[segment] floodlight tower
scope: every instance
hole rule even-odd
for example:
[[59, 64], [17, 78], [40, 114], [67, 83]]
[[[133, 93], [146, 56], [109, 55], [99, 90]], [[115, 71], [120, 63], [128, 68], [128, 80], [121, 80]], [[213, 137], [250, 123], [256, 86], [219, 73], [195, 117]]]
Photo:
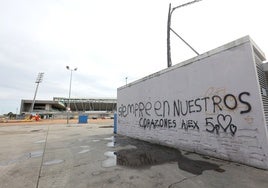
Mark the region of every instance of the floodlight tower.
[[35, 102], [36, 96], [38, 89], [39, 85], [42, 81], [44, 74], [42, 71], [40, 74], [39, 72], [35, 82], [37, 84], [36, 87], [36, 88], [33, 100], [30, 110], [30, 113], [34, 112], [33, 111]]
[[70, 105], [70, 100], [71, 92], [72, 78], [72, 73], [73, 71], [77, 71], [77, 67], [73, 69], [68, 66], [66, 66], [66, 69], [70, 71], [70, 77], [69, 92], [68, 100], [67, 113], [67, 124], [69, 124], [69, 119]]

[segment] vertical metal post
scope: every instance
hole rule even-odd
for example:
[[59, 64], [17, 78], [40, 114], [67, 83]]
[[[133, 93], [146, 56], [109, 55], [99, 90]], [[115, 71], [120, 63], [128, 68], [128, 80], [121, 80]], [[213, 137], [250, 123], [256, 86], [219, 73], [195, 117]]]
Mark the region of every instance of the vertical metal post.
[[67, 70], [69, 70], [71, 72], [70, 75], [69, 91], [68, 101], [67, 110], [67, 124], [69, 124], [69, 120], [70, 106], [70, 101], [71, 93], [72, 79], [72, 72], [77, 70], [77, 68], [72, 69], [68, 66], [66, 66]]
[[194, 48], [190, 46], [189, 43], [188, 43], [174, 31], [171, 27], [171, 20], [172, 14], [176, 9], [198, 2], [203, 0], [194, 0], [189, 2], [188, 2], [175, 7], [171, 8], [171, 2], [169, 5], [168, 17], [167, 26], [167, 67], [168, 67], [172, 66], [171, 53], [170, 36], [170, 31], [171, 31], [177, 36], [189, 47], [198, 55], [199, 55], [197, 51], [193, 49]]
[[68, 101], [67, 110], [67, 124], [69, 124], [69, 118], [70, 106], [70, 102], [71, 90], [72, 76], [72, 71], [74, 70], [70, 70], [71, 74], [70, 72], [70, 76], [69, 91]]
[[171, 11], [171, 2], [169, 5], [168, 19], [167, 24], [167, 67], [170, 67], [172, 65], [171, 58], [170, 42], [170, 32], [171, 16], [172, 12]]
[[38, 73], [38, 75], [35, 83], [37, 83], [34, 96], [32, 104], [30, 109], [30, 113], [32, 113], [34, 108], [35, 101], [38, 89], [39, 85], [42, 81], [42, 80], [44, 73]]

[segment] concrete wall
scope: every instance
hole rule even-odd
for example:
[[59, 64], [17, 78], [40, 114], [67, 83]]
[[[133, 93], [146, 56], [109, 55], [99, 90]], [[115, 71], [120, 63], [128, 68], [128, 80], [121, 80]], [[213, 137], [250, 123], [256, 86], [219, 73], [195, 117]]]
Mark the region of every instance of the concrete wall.
[[268, 169], [268, 145], [267, 128], [264, 115], [260, 91], [259, 81], [257, 76], [254, 55], [256, 53], [263, 58], [265, 57], [248, 36], [194, 58], [129, 84], [118, 89], [117, 97], [118, 133], [124, 135], [160, 144], [230, 160], [254, 166], [261, 168]]

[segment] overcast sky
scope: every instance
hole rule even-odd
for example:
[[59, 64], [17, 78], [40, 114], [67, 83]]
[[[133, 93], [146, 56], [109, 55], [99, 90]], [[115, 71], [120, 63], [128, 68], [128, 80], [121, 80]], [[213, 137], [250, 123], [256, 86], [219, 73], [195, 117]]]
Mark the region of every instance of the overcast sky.
[[[0, 114], [19, 111], [21, 99], [33, 99], [36, 86], [35, 82], [38, 72], [45, 72], [44, 77], [37, 94], [37, 99], [51, 99], [55, 97], [68, 97], [70, 72], [66, 69], [66, 65], [79, 68], [73, 75], [72, 90], [71, 97], [88, 98], [116, 98], [117, 88], [125, 84], [127, 76], [129, 83], [167, 67], [166, 46], [166, 28], [169, 3], [174, 7], [192, 0], [73, 0], [0, 0], [0, 110]], [[249, 34], [264, 53], [268, 54], [268, 32], [267, 19], [268, 1], [264, 0], [204, 0], [197, 3], [175, 10], [172, 16], [172, 28], [197, 50], [201, 54]], [[171, 48], [173, 65], [196, 56], [193, 52], [171, 33]]]

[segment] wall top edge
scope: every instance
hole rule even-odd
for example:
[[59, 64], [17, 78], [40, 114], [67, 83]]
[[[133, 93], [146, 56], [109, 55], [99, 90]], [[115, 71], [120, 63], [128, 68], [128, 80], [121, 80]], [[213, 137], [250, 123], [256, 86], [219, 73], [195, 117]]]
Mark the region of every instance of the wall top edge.
[[257, 53], [259, 57], [260, 57], [262, 61], [266, 60], [265, 55], [256, 44], [250, 37], [249, 35], [243, 37], [233, 41], [221, 46], [209, 51], [199, 55], [199, 56], [194, 57], [182, 62], [154, 73], [142, 78], [135, 81], [127, 84], [127, 85], [122, 86], [117, 89], [118, 91], [132, 86], [133, 85], [137, 84], [144, 81], [161, 75], [165, 73], [184, 66], [188, 65], [206, 58], [219, 53], [230, 49], [244, 44], [247, 43], [251, 43], [252, 46], [255, 53]]

